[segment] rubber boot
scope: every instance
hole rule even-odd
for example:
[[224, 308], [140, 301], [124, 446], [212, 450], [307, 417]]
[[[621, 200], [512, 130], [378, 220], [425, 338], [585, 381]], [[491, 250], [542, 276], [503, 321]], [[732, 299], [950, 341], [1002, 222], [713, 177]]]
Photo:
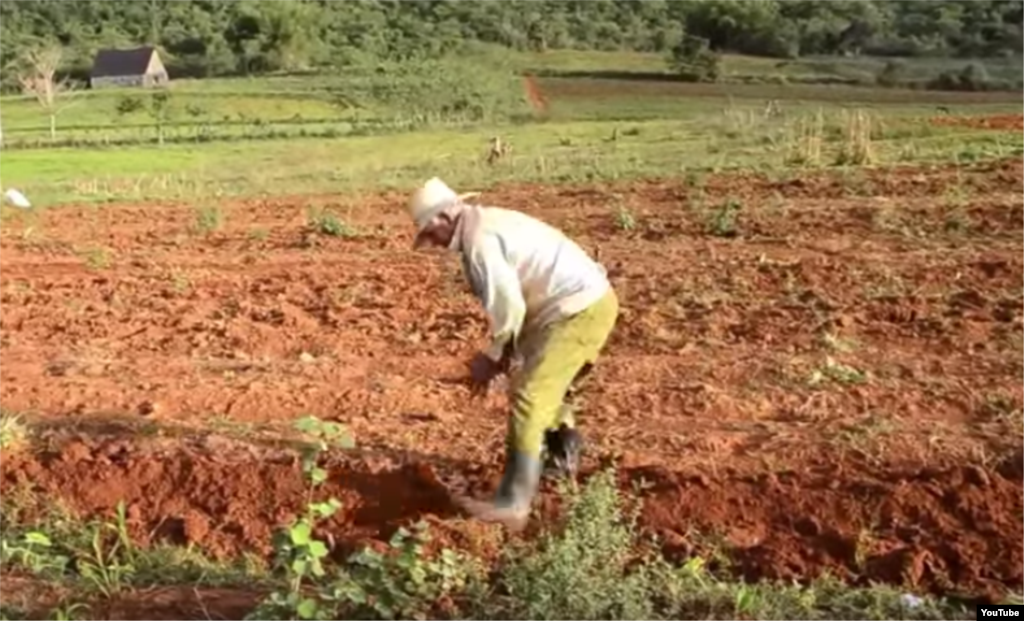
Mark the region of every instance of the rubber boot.
[[582, 437], [578, 430], [563, 423], [558, 429], [549, 429], [545, 435], [545, 474], [558, 478], [562, 477], [575, 478], [578, 471], [583, 445]]
[[542, 471], [542, 465], [540, 459], [511, 449], [507, 455], [504, 474], [494, 498], [490, 502], [468, 498], [460, 498], [456, 502], [459, 506], [473, 517], [482, 521], [500, 523], [512, 531], [520, 531], [526, 526], [531, 508], [532, 501], [538, 489]]

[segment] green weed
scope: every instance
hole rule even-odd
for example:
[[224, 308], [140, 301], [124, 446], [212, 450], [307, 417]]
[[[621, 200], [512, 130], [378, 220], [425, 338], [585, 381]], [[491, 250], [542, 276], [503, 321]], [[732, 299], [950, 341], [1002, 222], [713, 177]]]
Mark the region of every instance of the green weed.
[[[111, 597], [120, 593], [130, 581], [135, 572], [134, 559], [134, 546], [127, 532], [126, 516], [124, 502], [118, 502], [115, 523], [104, 523], [93, 531], [91, 539], [91, 548], [88, 553], [77, 559], [77, 568], [84, 581], [107, 597]], [[113, 534], [113, 542], [108, 544], [109, 534]]]
[[711, 213], [710, 217], [705, 227], [706, 232], [711, 235], [718, 237], [730, 238], [738, 236], [737, 218], [742, 206], [740, 202], [734, 199], [729, 199], [724, 203]]
[[266, 619], [288, 618], [311, 619], [330, 619], [335, 599], [332, 594], [319, 589], [311, 593], [304, 592], [303, 585], [307, 580], [322, 581], [328, 576], [323, 563], [330, 550], [325, 542], [314, 537], [313, 532], [317, 523], [334, 515], [342, 505], [333, 497], [320, 501], [314, 501], [315, 491], [327, 480], [328, 472], [317, 464], [320, 457], [333, 448], [350, 448], [354, 445], [344, 428], [336, 423], [324, 422], [310, 415], [297, 421], [294, 427], [313, 440], [303, 447], [301, 461], [302, 470], [308, 482], [305, 514], [283, 531], [276, 534], [274, 543], [277, 554], [277, 567], [284, 570], [287, 581], [287, 589], [272, 592], [253, 613], [255, 618]]
[[106, 248], [102, 246], [94, 246], [82, 251], [81, 255], [87, 267], [93, 270], [99, 270], [108, 268], [112, 262], [111, 252]]
[[197, 209], [195, 215], [194, 230], [198, 233], [204, 235], [208, 235], [221, 229], [224, 223], [224, 216], [223, 211], [219, 205], [209, 205]]
[[172, 268], [170, 274], [171, 284], [174, 291], [179, 294], [186, 292], [191, 286], [191, 281], [187, 273], [177, 268]]
[[70, 561], [69, 556], [59, 553], [48, 535], [42, 532], [33, 530], [9, 539], [6, 535], [0, 540], [0, 566], [7, 567], [15, 566], [25, 569], [35, 576], [55, 578], [63, 575]]
[[635, 230], [637, 226], [637, 221], [635, 216], [629, 208], [621, 204], [615, 212], [615, 222], [618, 229], [625, 232], [630, 232]]
[[477, 618], [585, 619], [631, 619], [654, 618], [654, 605], [664, 564], [651, 555], [641, 555], [642, 563], [634, 564], [636, 554], [638, 506], [624, 511], [615, 480], [615, 473], [609, 470], [596, 475], [581, 492], [564, 484], [561, 491], [567, 502], [565, 522], [561, 529], [544, 534], [536, 545], [527, 547], [513, 553], [499, 579], [499, 591], [510, 593], [509, 597], [494, 596], [498, 609], [488, 611]]
[[89, 610], [89, 606], [80, 602], [67, 602], [60, 604], [50, 612], [50, 618], [54, 621], [72, 621], [81, 618], [89, 618], [81, 616], [79, 613], [86, 614]]
[[[479, 560], [447, 549], [430, 556], [424, 546], [430, 539], [424, 523], [396, 531], [386, 550], [363, 549], [335, 568], [328, 565], [325, 545], [312, 534], [316, 524], [338, 507], [336, 502], [317, 500], [315, 491], [328, 475], [318, 464], [319, 457], [334, 446], [351, 446], [342, 427], [309, 417], [297, 423], [313, 440], [303, 449], [302, 468], [310, 484], [306, 513], [285, 531], [278, 558], [285, 573], [274, 591], [247, 617], [255, 619], [535, 618], [674, 619], [796, 618], [801, 619], [941, 619], [965, 617], [967, 610], [953, 602], [883, 586], [856, 588], [827, 576], [802, 584], [767, 582], [747, 583], [715, 574], [701, 557], [692, 557], [680, 565], [669, 564], [659, 552], [658, 542], [644, 538], [638, 530], [639, 497], [619, 492], [614, 470], [595, 473], [582, 487], [562, 483], [563, 519], [547, 527], [538, 539], [516, 544], [488, 574]], [[50, 521], [51, 535], [35, 528], [16, 535], [10, 530], [12, 513], [6, 510], [0, 548], [3, 571], [15, 566], [48, 580], [73, 579], [77, 568], [83, 591], [74, 590], [51, 610], [50, 617], [64, 620], [83, 615], [82, 601], [94, 590], [105, 596], [160, 580], [160, 585], [179, 580], [207, 583], [206, 575], [181, 568], [197, 562], [189, 555], [160, 555], [133, 546], [129, 540], [123, 503], [112, 522], [85, 526], [61, 518]], [[870, 530], [863, 530], [853, 559], [862, 565], [871, 552]], [[249, 588], [262, 579], [257, 574], [223, 574], [224, 578]], [[871, 418], [858, 425], [858, 436], [870, 433], [882, 423]], [[1, 618], [25, 618], [28, 613], [5, 604]]]
[[388, 552], [365, 549], [351, 556], [344, 565], [329, 572], [325, 565], [328, 547], [312, 535], [317, 522], [333, 515], [341, 506], [337, 499], [315, 502], [314, 490], [326, 480], [327, 472], [317, 465], [318, 458], [332, 447], [348, 448], [353, 445], [341, 425], [307, 417], [297, 422], [296, 427], [314, 440], [303, 452], [302, 467], [309, 483], [306, 513], [277, 538], [278, 566], [284, 570], [288, 588], [272, 592], [248, 617], [253, 619], [426, 618], [441, 601], [463, 593], [480, 574], [474, 561], [451, 550], [443, 550], [434, 558], [427, 558], [423, 545], [429, 540], [426, 524], [418, 524], [410, 531], [401, 527], [391, 539]]
[[825, 363], [813, 371], [808, 379], [808, 384], [813, 387], [819, 386], [829, 382], [833, 382], [841, 384], [862, 384], [868, 381], [869, 377], [867, 373], [856, 368], [839, 362], [834, 359], [830, 356], [826, 356]]
[[704, 559], [696, 556], [675, 567], [656, 552], [657, 542], [644, 542], [635, 526], [640, 505], [628, 502], [618, 491], [613, 470], [595, 474], [580, 491], [565, 485], [561, 491], [566, 504], [564, 521], [541, 536], [537, 542], [524, 545], [507, 556], [488, 590], [481, 592], [469, 612], [477, 619], [533, 618], [538, 619], [588, 618], [593, 619], [891, 619], [941, 619], [965, 615], [963, 607], [945, 600], [913, 595], [888, 587], [853, 588], [827, 576], [803, 585], [771, 582], [749, 583], [723, 578], [710, 571]]
[[[176, 584], [259, 584], [266, 580], [262, 560], [248, 556], [229, 562], [217, 562], [209, 559], [195, 548], [159, 544], [141, 548], [134, 545], [129, 536], [125, 503], [118, 503], [114, 519], [104, 522], [82, 522], [57, 504], [49, 502], [42, 504], [31, 494], [26, 494], [15, 488], [4, 496], [2, 520], [3, 530], [0, 540], [0, 565], [4, 570], [15, 569], [48, 581], [58, 581], [81, 591], [84, 597], [97, 593], [104, 597], [110, 597], [135, 587]], [[21, 519], [24, 515], [43, 516], [38, 522], [24, 524]]]
[[18, 621], [29, 618], [29, 613], [23, 609], [7, 603], [0, 603], [0, 621]]
[[834, 438], [837, 443], [848, 445], [863, 451], [869, 451], [877, 447], [881, 439], [891, 434], [894, 430], [893, 419], [875, 414], [870, 414], [867, 416], [854, 422], [842, 425]]
[[0, 449], [6, 452], [10, 451], [14, 451], [23, 446], [27, 441], [29, 437], [28, 429], [20, 415], [0, 409]]
[[982, 401], [976, 409], [981, 419], [987, 421], [993, 421], [1007, 425], [1018, 435], [1024, 424], [1024, 410], [1017, 399], [1009, 395], [1003, 394], [988, 394]]
[[345, 566], [341, 568], [334, 586], [334, 597], [348, 613], [356, 618], [411, 619], [428, 618], [440, 601], [464, 594], [469, 587], [481, 578], [480, 566], [476, 561], [449, 549], [443, 549], [434, 559], [426, 558], [424, 544], [429, 541], [426, 523], [419, 523], [410, 531], [401, 527], [389, 541], [389, 552], [381, 553], [371, 549], [365, 549], [349, 558]]
[[358, 233], [355, 229], [332, 212], [322, 209], [310, 209], [307, 221], [307, 225], [312, 232], [333, 237], [350, 238], [356, 237]]

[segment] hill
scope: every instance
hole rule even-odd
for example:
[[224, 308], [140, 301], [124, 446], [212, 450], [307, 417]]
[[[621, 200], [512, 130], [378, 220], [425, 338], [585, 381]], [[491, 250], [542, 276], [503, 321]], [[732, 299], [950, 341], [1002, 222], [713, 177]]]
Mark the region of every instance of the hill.
[[154, 44], [164, 52], [173, 77], [264, 73], [326, 67], [346, 67], [384, 59], [401, 61], [442, 56], [459, 50], [468, 42], [482, 42], [518, 50], [619, 50], [666, 54], [685, 36], [702, 39], [712, 51], [788, 59], [825, 55], [850, 56], [992, 58], [1021, 55], [1022, 1], [994, 0], [909, 2], [830, 0], [761, 0], [649, 1], [609, 0], [574, 2], [561, 0], [492, 2], [481, 1], [357, 2], [243, 0], [235, 2], [182, 1], [145, 3], [132, 0], [43, 0], [0, 3], [0, 54], [10, 60], [27, 46], [57, 42], [67, 50], [67, 70], [86, 72], [97, 48]]

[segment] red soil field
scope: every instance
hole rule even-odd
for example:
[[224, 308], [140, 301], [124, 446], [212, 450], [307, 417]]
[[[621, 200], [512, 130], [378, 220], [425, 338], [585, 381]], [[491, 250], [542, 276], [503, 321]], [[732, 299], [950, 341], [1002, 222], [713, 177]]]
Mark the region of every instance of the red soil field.
[[1024, 115], [1016, 114], [969, 117], [946, 116], [933, 118], [932, 122], [937, 125], [948, 126], [954, 126], [1019, 132], [1024, 130]]
[[[731, 173], [707, 176], [700, 190], [681, 180], [625, 182], [588, 186], [502, 186], [484, 194], [482, 201], [534, 213], [570, 233], [605, 263], [622, 301], [624, 315], [583, 396], [579, 419], [588, 444], [586, 470], [616, 463], [624, 490], [644, 479], [642, 527], [660, 537], [670, 557], [707, 552], [710, 539], [725, 547], [735, 571], [749, 578], [803, 579], [828, 571], [857, 585], [879, 580], [922, 591], [994, 598], [1021, 585], [1024, 548], [1022, 473], [1022, 167], [1019, 159], [965, 167], [896, 168], [843, 175], [809, 171], [787, 178]], [[414, 253], [400, 193], [343, 199], [323, 196], [226, 201], [224, 228], [206, 236], [193, 232], [194, 210], [179, 204], [69, 205], [30, 216], [7, 211], [2, 233], [0, 395], [5, 409], [28, 414], [41, 430], [33, 451], [4, 456], [0, 472], [6, 493], [20, 486], [66, 502], [85, 516], [108, 515], [123, 499], [137, 540], [192, 543], [214, 554], [270, 553], [270, 534], [302, 510], [303, 483], [297, 460], [275, 437], [302, 414], [346, 423], [359, 448], [331, 458], [327, 488], [344, 506], [326, 526], [339, 556], [421, 518], [431, 522], [438, 542], [493, 555], [494, 531], [459, 518], [444, 488], [484, 493], [497, 484], [506, 412], [500, 391], [474, 403], [464, 382], [467, 360], [484, 339], [486, 324], [451, 255]], [[305, 224], [309, 204], [333, 207], [364, 234], [354, 240], [310, 235]], [[731, 198], [741, 205], [733, 238], [706, 232], [715, 210]], [[619, 231], [613, 214], [622, 205], [636, 213], [637, 229]], [[532, 530], [557, 511], [548, 485]], [[87, 264], [103, 248], [110, 265]], [[947, 198], [954, 189], [968, 198], [955, 206]]]
[[627, 97], [645, 100], [654, 97], [692, 98], [703, 97], [750, 99], [764, 99], [874, 103], [940, 105], [952, 106], [973, 104], [1020, 103], [1021, 92], [1005, 91], [970, 92], [915, 90], [844, 85], [825, 86], [820, 84], [776, 83], [751, 84], [726, 82], [710, 83], [691, 83], [675, 80], [668, 76], [660, 76], [656, 79], [641, 75], [613, 77], [605, 75], [597, 77], [538, 77], [535, 83], [555, 105], [564, 98], [587, 101]]

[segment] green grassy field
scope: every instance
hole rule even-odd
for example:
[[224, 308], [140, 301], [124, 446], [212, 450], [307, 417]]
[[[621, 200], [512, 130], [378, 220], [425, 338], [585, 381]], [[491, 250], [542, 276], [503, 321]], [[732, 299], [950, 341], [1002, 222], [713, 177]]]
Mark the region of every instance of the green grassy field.
[[[763, 101], [773, 99], [852, 105], [945, 105], [958, 108], [986, 104], [1019, 104], [1018, 92], [961, 93], [871, 87], [884, 61], [877, 59], [805, 59], [783, 61], [726, 55], [723, 61], [723, 83], [691, 84], [661, 80], [669, 75], [663, 57], [656, 54], [566, 51], [512, 54], [483, 46], [475, 60], [354, 70], [347, 74], [174, 81], [164, 123], [164, 139], [173, 142], [204, 142], [229, 140], [351, 136], [455, 125], [487, 125], [528, 116], [514, 72], [544, 73], [537, 83], [553, 102], [546, 115], [553, 120], [653, 120], [687, 115], [696, 108], [720, 108], [727, 99]], [[139, 89], [80, 91], [66, 98], [58, 117], [56, 146], [105, 145], [156, 141], [156, 118], [146, 107], [150, 94]], [[22, 96], [0, 97], [6, 148], [55, 146], [49, 135], [49, 118], [33, 99]], [[970, 61], [906, 60], [908, 73], [925, 80], [943, 70], [959, 70]], [[992, 76], [1003, 81], [1021, 74], [1020, 58], [986, 62]], [[137, 98], [142, 108], [121, 114], [119, 104], [128, 99]], [[481, 107], [480, 112], [454, 109], [460, 100]]]
[[[675, 104], [675, 118], [655, 120], [552, 120], [540, 123], [464, 128], [438, 128], [371, 136], [263, 140], [102, 148], [18, 150], [2, 154], [3, 185], [19, 188], [42, 206], [66, 201], [188, 199], [214, 195], [326, 193], [383, 188], [405, 188], [437, 173], [459, 185], [483, 187], [512, 180], [554, 182], [684, 174], [688, 170], [718, 170], [744, 168], [781, 171], [793, 167], [834, 165], [845, 142], [843, 129], [851, 113], [833, 104], [787, 104], [783, 118], [765, 119], [761, 106], [705, 98]], [[872, 120], [873, 164], [959, 160], [968, 161], [1008, 155], [1020, 151], [1020, 138], [1007, 133], [929, 125], [930, 107], [897, 105], [866, 110]], [[801, 127], [816, 120], [820, 110], [822, 151], [818, 158], [795, 157], [802, 148]], [[492, 166], [485, 162], [490, 137], [497, 134], [513, 146], [512, 155]], [[973, 108], [973, 113], [1013, 112], [1011, 105], [986, 105]]]
[[[605, 71], [641, 75], [662, 70], [658, 55], [557, 51], [489, 58], [486, 70], [457, 63], [429, 67], [439, 70], [425, 79], [416, 67], [389, 67], [386, 73], [365, 72], [344, 76], [273, 76], [256, 79], [183, 80], [174, 83], [160, 147], [155, 119], [145, 108], [150, 94], [137, 90], [82, 91], [58, 117], [58, 146], [48, 138], [48, 122], [35, 102], [19, 96], [0, 99], [7, 150], [2, 154], [2, 183], [22, 189], [41, 205], [71, 200], [186, 198], [221, 194], [329, 192], [389, 187], [403, 188], [426, 176], [443, 173], [455, 183], [482, 186], [511, 180], [564, 181], [674, 174], [693, 169], [761, 168], [780, 169], [795, 165], [833, 165], [852, 110], [870, 114], [874, 164], [978, 158], [1011, 154], [1020, 144], [1009, 134], [928, 125], [942, 104], [954, 115], [1014, 113], [1020, 110], [1018, 93], [958, 93], [811, 84], [690, 84], [652, 79], [541, 76], [536, 81], [547, 108], [533, 111], [524, 98], [524, 83], [513, 71]], [[816, 123], [820, 113], [822, 153], [812, 158], [795, 158], [805, 126]], [[778, 62], [726, 56], [726, 70], [737, 75], [771, 71]], [[490, 139], [497, 134], [514, 147], [511, 156], [491, 167], [484, 162]], [[119, 114], [119, 103], [134, 96], [144, 108]], [[872, 67], [869, 60], [832, 62], [843, 67]], [[789, 73], [814, 64], [804, 60], [784, 66]], [[766, 115], [769, 100], [783, 101], [777, 113]]]
[[[790, 60], [783, 60], [724, 54], [721, 68], [726, 79], [740, 80], [750, 78], [766, 81], [782, 79], [796, 81], [816, 79], [830, 81], [848, 79], [870, 84], [888, 59], [869, 57], [855, 57], [845, 58], [809, 56]], [[565, 50], [552, 50], [542, 53], [517, 53], [509, 60], [516, 68], [527, 71], [574, 72], [585, 72], [599, 70], [613, 72], [668, 73], [664, 55], [655, 53], [618, 52]], [[955, 71], [972, 62], [972, 59], [945, 59], [911, 58], [902, 60], [909, 72], [924, 81], [943, 71], [951, 70]], [[992, 78], [1010, 80], [1020, 78], [1022, 61], [1019, 57], [981, 60]]]

